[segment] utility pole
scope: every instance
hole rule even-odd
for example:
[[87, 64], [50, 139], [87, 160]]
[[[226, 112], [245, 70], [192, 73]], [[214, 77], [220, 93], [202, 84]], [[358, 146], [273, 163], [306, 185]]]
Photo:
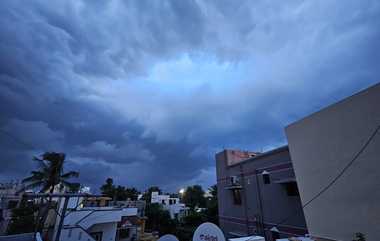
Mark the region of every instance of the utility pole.
[[60, 214], [58, 209], [57, 213], [59, 214], [60, 218], [59, 224], [57, 228], [57, 232], [54, 241], [59, 241], [61, 233], [64, 223], [64, 218], [65, 218], [68, 205], [68, 203], [71, 197], [77, 197], [77, 198], [81, 197], [85, 198], [92, 197], [102, 197], [102, 195], [95, 195], [83, 193], [78, 193], [70, 194], [68, 193], [64, 194], [60, 194], [40, 193], [35, 193], [31, 194], [24, 194], [27, 198], [31, 198], [34, 199], [39, 198], [43, 199], [48, 198], [64, 198], [64, 202], [62, 210]]
[[59, 224], [56, 235], [55, 241], [59, 241], [62, 228], [63, 224], [64, 224], [64, 220], [68, 204], [70, 197], [64, 197], [64, 202], [60, 218]]

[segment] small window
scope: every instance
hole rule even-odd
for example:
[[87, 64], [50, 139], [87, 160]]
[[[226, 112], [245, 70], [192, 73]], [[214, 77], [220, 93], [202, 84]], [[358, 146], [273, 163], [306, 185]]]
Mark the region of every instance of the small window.
[[292, 183], [287, 183], [286, 186], [287, 195], [290, 196], [299, 196], [299, 194], [298, 187], [296, 182], [290, 182]]
[[173, 204], [173, 200], [171, 199], [169, 199], [169, 204], [172, 205]]
[[241, 197], [241, 193], [240, 189], [233, 189], [232, 192], [234, 205], [241, 205], [242, 203]]
[[165, 204], [165, 200], [162, 200], [162, 204]]

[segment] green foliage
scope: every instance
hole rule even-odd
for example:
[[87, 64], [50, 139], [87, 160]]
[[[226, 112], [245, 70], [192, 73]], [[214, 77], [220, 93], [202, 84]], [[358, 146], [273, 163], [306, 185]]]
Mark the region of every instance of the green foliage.
[[146, 228], [151, 230], [153, 231], [157, 231], [161, 234], [175, 233], [176, 229], [176, 225], [177, 225], [176, 221], [171, 219], [170, 214], [167, 210], [164, 210], [160, 204], [154, 203], [152, 204], [148, 204], [146, 207], [146, 211], [145, 213], [148, 219], [146, 224]]
[[111, 178], [107, 178], [106, 181], [106, 183], [101, 186], [100, 189], [102, 194], [113, 198], [115, 193], [115, 188], [113, 184], [113, 179]]
[[357, 232], [359, 233], [355, 233], [355, 239], [354, 237], [353, 241], [366, 241], [365, 235], [363, 233]]
[[195, 227], [198, 226], [204, 222], [208, 221], [207, 220], [207, 216], [202, 212], [198, 212], [192, 211], [188, 216], [184, 217], [183, 221], [184, 223], [184, 225], [189, 226]]
[[79, 183], [74, 183], [68, 182], [69, 178], [78, 177], [80, 173], [72, 171], [63, 174], [63, 167], [65, 159], [65, 153], [45, 152], [41, 158], [34, 157], [34, 160], [38, 162], [39, 167], [37, 171], [32, 171], [30, 176], [26, 178], [22, 181], [25, 185], [24, 189], [35, 188], [40, 188], [40, 192], [45, 192], [49, 191], [51, 194], [55, 188], [58, 184], [61, 188], [66, 187], [71, 191], [79, 190]]
[[137, 198], [139, 193], [137, 189], [135, 188], [127, 188], [123, 186], [117, 185], [119, 186], [115, 186], [113, 183], [113, 179], [111, 178], [107, 178], [105, 184], [101, 186], [100, 191], [101, 189], [102, 194], [112, 198], [117, 201], [124, 201], [129, 199], [132, 200], [137, 200]]
[[24, 233], [34, 232], [35, 224], [35, 214], [38, 209], [36, 205], [32, 202], [30, 202], [22, 201], [19, 207], [12, 209], [12, 214], [10, 222], [8, 226], [7, 233], [8, 235]]
[[204, 191], [200, 185], [193, 185], [195, 186], [190, 186], [188, 187], [183, 195], [182, 201], [189, 207], [192, 209], [193, 209], [196, 207], [205, 207], [206, 205], [206, 199], [204, 196], [205, 192]]
[[218, 217], [218, 208], [217, 189], [217, 185], [214, 185], [209, 188], [209, 194], [212, 196], [207, 198], [207, 208], [205, 212], [206, 217], [209, 219], [206, 221], [211, 222], [217, 225], [219, 224]]
[[[78, 183], [72, 183], [68, 181], [70, 179], [74, 177], [78, 177], [79, 173], [74, 171], [70, 171], [64, 174], [63, 169], [65, 158], [65, 153], [45, 152], [40, 158], [34, 157], [34, 160], [38, 163], [39, 167], [36, 171], [31, 171], [31, 176], [24, 179], [22, 181], [25, 185], [21, 191], [28, 189], [34, 189], [39, 188], [41, 193], [47, 193], [45, 192], [53, 193], [55, 188], [58, 187], [62, 190], [65, 186], [69, 192], [77, 191], [81, 185]], [[37, 228], [37, 230], [41, 231], [46, 220], [49, 210], [51, 207], [52, 198], [49, 196], [48, 204], [46, 209], [40, 212], [42, 217], [43, 218], [38, 218], [39, 222]]]

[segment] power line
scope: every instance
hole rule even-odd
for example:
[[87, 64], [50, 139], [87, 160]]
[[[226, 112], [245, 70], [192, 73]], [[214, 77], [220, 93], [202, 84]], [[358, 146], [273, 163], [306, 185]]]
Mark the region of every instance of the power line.
[[[358, 158], [365, 150], [375, 137], [379, 131], [380, 129], [380, 124], [371, 134], [367, 140], [364, 144], [354, 156], [352, 160], [346, 164], [346, 165], [338, 174], [335, 178], [334, 177], [330, 183], [329, 183], [324, 187], [315, 195], [308, 201], [304, 204], [303, 204], [301, 209], [302, 211], [308, 206], [315, 200], [318, 198], [331, 187], [334, 185], [353, 164]], [[297, 214], [301, 211], [297, 211], [284, 219], [280, 222], [275, 225], [276, 226], [280, 225], [287, 221], [291, 218], [295, 216]]]

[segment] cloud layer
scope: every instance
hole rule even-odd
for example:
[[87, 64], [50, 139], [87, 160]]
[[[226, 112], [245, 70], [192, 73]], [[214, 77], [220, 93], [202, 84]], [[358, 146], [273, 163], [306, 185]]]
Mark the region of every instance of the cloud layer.
[[206, 186], [215, 183], [213, 154], [223, 147], [262, 150], [285, 144], [283, 126], [293, 121], [379, 81], [380, 35], [380, 5], [378, 1], [306, 1], [296, 0], [277, 3], [262, 1], [119, 1], [96, 2], [80, 0], [62, 2], [28, 1], [0, 1], [0, 147], [2, 154], [1, 180], [23, 178], [33, 167], [32, 156], [47, 151], [61, 151], [67, 153], [67, 168], [80, 170], [83, 184], [97, 187], [108, 177], [113, 177], [118, 183], [143, 189], [150, 185], [159, 185], [172, 191], [184, 185], [198, 183]]

